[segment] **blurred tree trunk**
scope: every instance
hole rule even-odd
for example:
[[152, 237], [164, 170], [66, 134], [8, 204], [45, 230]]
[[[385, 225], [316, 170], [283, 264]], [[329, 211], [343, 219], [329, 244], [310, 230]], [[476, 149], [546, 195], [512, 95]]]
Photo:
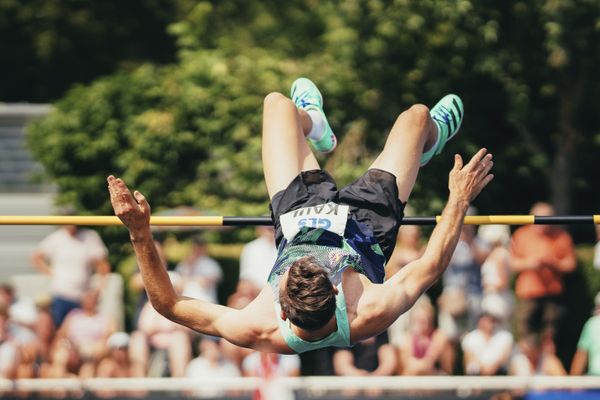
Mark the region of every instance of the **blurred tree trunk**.
[[552, 170], [552, 176], [549, 180], [551, 197], [551, 201], [555, 208], [557, 214], [568, 214], [571, 209], [571, 198], [573, 178], [573, 164], [576, 160], [578, 142], [581, 142], [581, 132], [576, 126], [575, 115], [580, 104], [583, 92], [584, 78], [580, 74], [578, 79], [570, 85], [565, 85], [560, 92], [559, 97], [557, 126], [558, 124], [558, 134], [556, 140], [556, 150], [553, 161]]

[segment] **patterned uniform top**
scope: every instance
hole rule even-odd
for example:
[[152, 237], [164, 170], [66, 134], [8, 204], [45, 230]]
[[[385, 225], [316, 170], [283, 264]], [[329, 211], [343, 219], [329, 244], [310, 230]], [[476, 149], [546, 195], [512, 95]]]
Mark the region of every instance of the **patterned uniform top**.
[[379, 245], [372, 236], [365, 234], [365, 229], [352, 219], [348, 219], [344, 237], [323, 229], [315, 228], [302, 228], [292, 240], [288, 241], [284, 238], [278, 247], [278, 256], [274, 266], [269, 275], [268, 281], [273, 291], [274, 297], [278, 302], [279, 296], [279, 282], [281, 278], [294, 262], [300, 258], [310, 255], [325, 269], [333, 285], [338, 286], [341, 282], [342, 272], [349, 267], [366, 276], [374, 283], [382, 283], [385, 276], [385, 257]]

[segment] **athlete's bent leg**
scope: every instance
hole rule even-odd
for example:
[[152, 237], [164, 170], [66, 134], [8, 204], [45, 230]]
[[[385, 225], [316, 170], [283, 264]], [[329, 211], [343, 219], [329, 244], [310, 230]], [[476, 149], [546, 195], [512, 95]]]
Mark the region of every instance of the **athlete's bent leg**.
[[435, 144], [438, 134], [438, 130], [431, 117], [428, 107], [417, 104], [400, 114], [390, 132], [383, 150], [370, 167], [387, 171], [391, 173], [396, 177], [399, 193], [399, 199], [403, 202], [407, 202], [416, 180], [420, 166], [421, 155]]
[[270, 199], [278, 192], [285, 189], [294, 178], [302, 171], [320, 169], [319, 165], [305, 139], [305, 135], [313, 127], [310, 118], [304, 110], [298, 110], [292, 101], [280, 93], [274, 92], [265, 96], [263, 114], [262, 151], [263, 170]]
[[432, 157], [440, 153], [447, 142], [455, 136], [461, 125], [464, 115], [462, 100], [454, 94], [445, 95], [430, 111], [425, 105], [415, 105], [400, 115], [391, 131], [383, 151], [371, 167], [385, 170], [396, 175], [400, 201], [407, 202], [415, 182], [419, 167], [428, 163]]

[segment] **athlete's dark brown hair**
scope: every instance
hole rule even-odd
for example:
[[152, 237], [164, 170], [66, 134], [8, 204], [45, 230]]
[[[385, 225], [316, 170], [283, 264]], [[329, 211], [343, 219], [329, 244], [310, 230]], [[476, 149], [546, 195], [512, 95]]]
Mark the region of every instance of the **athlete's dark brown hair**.
[[316, 330], [323, 327], [335, 314], [336, 302], [334, 288], [325, 270], [312, 256], [306, 256], [295, 261], [290, 268], [284, 290], [280, 291], [280, 304], [287, 317], [294, 325], [307, 330]]

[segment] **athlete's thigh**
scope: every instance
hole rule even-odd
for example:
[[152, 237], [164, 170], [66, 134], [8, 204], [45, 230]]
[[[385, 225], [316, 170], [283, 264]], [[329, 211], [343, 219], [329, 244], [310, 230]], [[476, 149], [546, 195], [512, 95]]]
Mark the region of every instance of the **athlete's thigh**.
[[319, 165], [305, 140], [296, 107], [291, 100], [278, 93], [271, 93], [265, 98], [263, 116], [262, 155], [263, 169], [268, 192], [271, 199], [277, 193], [285, 188], [301, 171], [315, 169], [319, 169]]
[[407, 202], [416, 180], [420, 166], [420, 160], [427, 137], [431, 128], [431, 124], [428, 109], [424, 106], [416, 105], [400, 114], [390, 132], [387, 139], [383, 150], [371, 166], [370, 168], [380, 169], [395, 175], [398, 187], [399, 198], [403, 203]]

